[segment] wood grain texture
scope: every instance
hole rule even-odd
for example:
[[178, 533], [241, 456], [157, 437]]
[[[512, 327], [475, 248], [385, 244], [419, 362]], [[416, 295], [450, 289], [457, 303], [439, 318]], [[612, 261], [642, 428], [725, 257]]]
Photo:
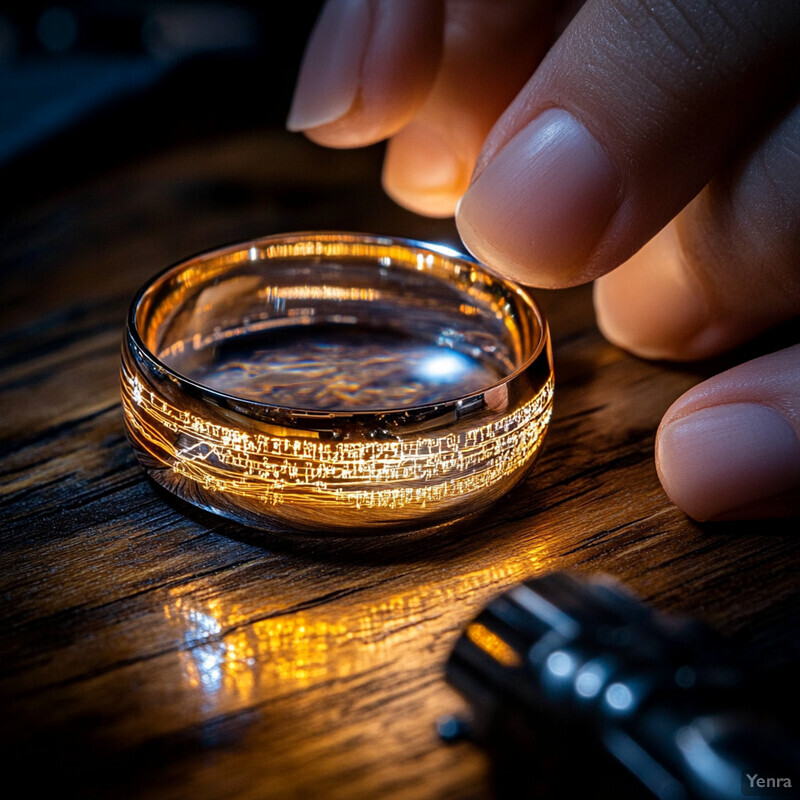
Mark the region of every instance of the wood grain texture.
[[726, 526], [696, 526], [669, 503], [657, 480], [652, 455], [655, 427], [669, 403], [715, 366], [670, 368], [637, 360], [603, 341], [594, 325], [588, 288], [538, 294], [554, 333], [557, 380], [556, 412], [544, 453], [520, 486], [475, 523], [425, 539], [283, 541], [175, 505], [147, 481], [123, 436], [117, 377], [120, 339], [128, 303], [141, 282], [168, 264], [209, 247], [275, 232], [314, 228], [361, 230], [456, 243], [453, 223], [420, 219], [393, 206], [379, 190], [380, 151], [332, 152], [271, 129], [175, 147], [31, 201], [5, 221], [1, 255], [4, 274], [0, 371], [2, 648], [2, 750], [12, 769], [23, 771], [33, 796], [53, 782], [80, 797], [217, 798], [483, 798], [493, 796], [489, 766], [482, 752], [467, 744], [444, 747], [435, 735], [435, 719], [464, 705], [443, 679], [443, 664], [464, 623], [493, 595], [526, 577], [566, 567], [611, 573], [662, 609], [697, 614], [747, 646], [750, 660], [780, 674], [798, 663], [800, 541], [795, 521]]

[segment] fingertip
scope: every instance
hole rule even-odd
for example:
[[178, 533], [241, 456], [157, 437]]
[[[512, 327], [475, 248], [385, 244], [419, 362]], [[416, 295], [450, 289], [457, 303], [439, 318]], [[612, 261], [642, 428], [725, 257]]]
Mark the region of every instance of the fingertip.
[[369, 9], [364, 0], [330, 0], [323, 8], [312, 32], [303, 59], [286, 125], [289, 131], [298, 132], [318, 128], [343, 117], [355, 103], [359, 90], [361, 65], [368, 45]]
[[800, 442], [791, 423], [774, 408], [753, 401], [705, 406], [675, 417], [671, 408], [660, 425], [656, 441], [656, 467], [663, 486], [670, 499], [688, 515], [700, 521], [777, 516], [800, 512]]
[[683, 259], [674, 226], [672, 222], [620, 267], [596, 280], [594, 286], [594, 303], [598, 327], [608, 341], [642, 358], [682, 361], [704, 358], [717, 351], [718, 346], [704, 289], [691, 273]]
[[577, 119], [562, 109], [551, 108], [538, 116], [505, 145], [483, 169], [463, 197], [456, 220], [463, 242], [473, 254], [506, 277], [543, 288], [558, 288], [585, 282], [593, 277], [588, 261], [619, 202], [620, 175], [600, 145]]
[[413, 115], [413, 110], [401, 107], [391, 107], [375, 102], [366, 110], [357, 103], [342, 116], [318, 127], [312, 127], [297, 130], [315, 143], [327, 147], [339, 149], [363, 147], [371, 145], [383, 140], [405, 125]]
[[429, 124], [419, 120], [411, 123], [390, 140], [385, 158], [382, 178], [384, 188], [388, 195], [401, 205], [417, 213], [433, 217], [449, 217], [453, 215], [461, 197], [469, 183], [471, 168], [471, 159], [461, 157], [445, 136]]
[[309, 40], [286, 125], [289, 130], [304, 133], [316, 143], [332, 147], [356, 147], [372, 144], [393, 134], [408, 122], [424, 100], [433, 83], [441, 54], [443, 18], [442, 3], [429, 0], [405, 0], [401, 3], [378, 0], [330, 0], [325, 5]]

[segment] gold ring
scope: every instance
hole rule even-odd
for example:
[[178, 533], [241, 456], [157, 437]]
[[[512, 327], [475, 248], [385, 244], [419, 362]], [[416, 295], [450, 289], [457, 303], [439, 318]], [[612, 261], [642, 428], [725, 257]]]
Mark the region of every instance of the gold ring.
[[279, 533], [360, 534], [429, 528], [480, 512], [518, 482], [539, 452], [551, 415], [554, 385], [548, 327], [531, 296], [523, 288], [495, 276], [477, 262], [446, 247], [390, 237], [334, 232], [304, 232], [272, 236], [199, 255], [164, 271], [141, 289], [131, 304], [122, 354], [121, 388], [127, 433], [139, 460], [152, 479], [185, 501], [251, 526]]

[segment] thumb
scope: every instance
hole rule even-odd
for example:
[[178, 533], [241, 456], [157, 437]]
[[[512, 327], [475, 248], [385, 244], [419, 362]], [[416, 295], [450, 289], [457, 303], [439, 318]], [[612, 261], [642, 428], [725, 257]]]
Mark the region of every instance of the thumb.
[[800, 514], [800, 344], [735, 367], [696, 386], [676, 401], [663, 418], [656, 438], [656, 467], [665, 490], [674, 503], [692, 517], [700, 521], [785, 516]]
[[488, 136], [478, 160], [471, 185], [462, 198], [455, 218], [464, 244], [479, 259], [507, 277], [544, 288], [557, 288], [584, 282], [610, 272], [643, 246], [701, 190], [797, 90], [789, 76], [797, 75], [800, 58], [800, 3], [790, 0], [587, 0]]

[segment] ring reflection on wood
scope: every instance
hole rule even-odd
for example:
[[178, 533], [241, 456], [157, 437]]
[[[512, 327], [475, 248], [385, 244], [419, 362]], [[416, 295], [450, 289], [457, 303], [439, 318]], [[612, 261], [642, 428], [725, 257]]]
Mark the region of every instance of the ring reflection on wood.
[[141, 462], [153, 479], [188, 502], [257, 527], [279, 532], [368, 533], [430, 527], [479, 512], [518, 482], [538, 453], [550, 419], [553, 396], [552, 360], [547, 326], [531, 297], [517, 286], [493, 276], [475, 262], [446, 248], [386, 237], [336, 233], [300, 233], [270, 237], [205, 254], [171, 268], [144, 287], [133, 301], [123, 346], [122, 393], [128, 435]]

